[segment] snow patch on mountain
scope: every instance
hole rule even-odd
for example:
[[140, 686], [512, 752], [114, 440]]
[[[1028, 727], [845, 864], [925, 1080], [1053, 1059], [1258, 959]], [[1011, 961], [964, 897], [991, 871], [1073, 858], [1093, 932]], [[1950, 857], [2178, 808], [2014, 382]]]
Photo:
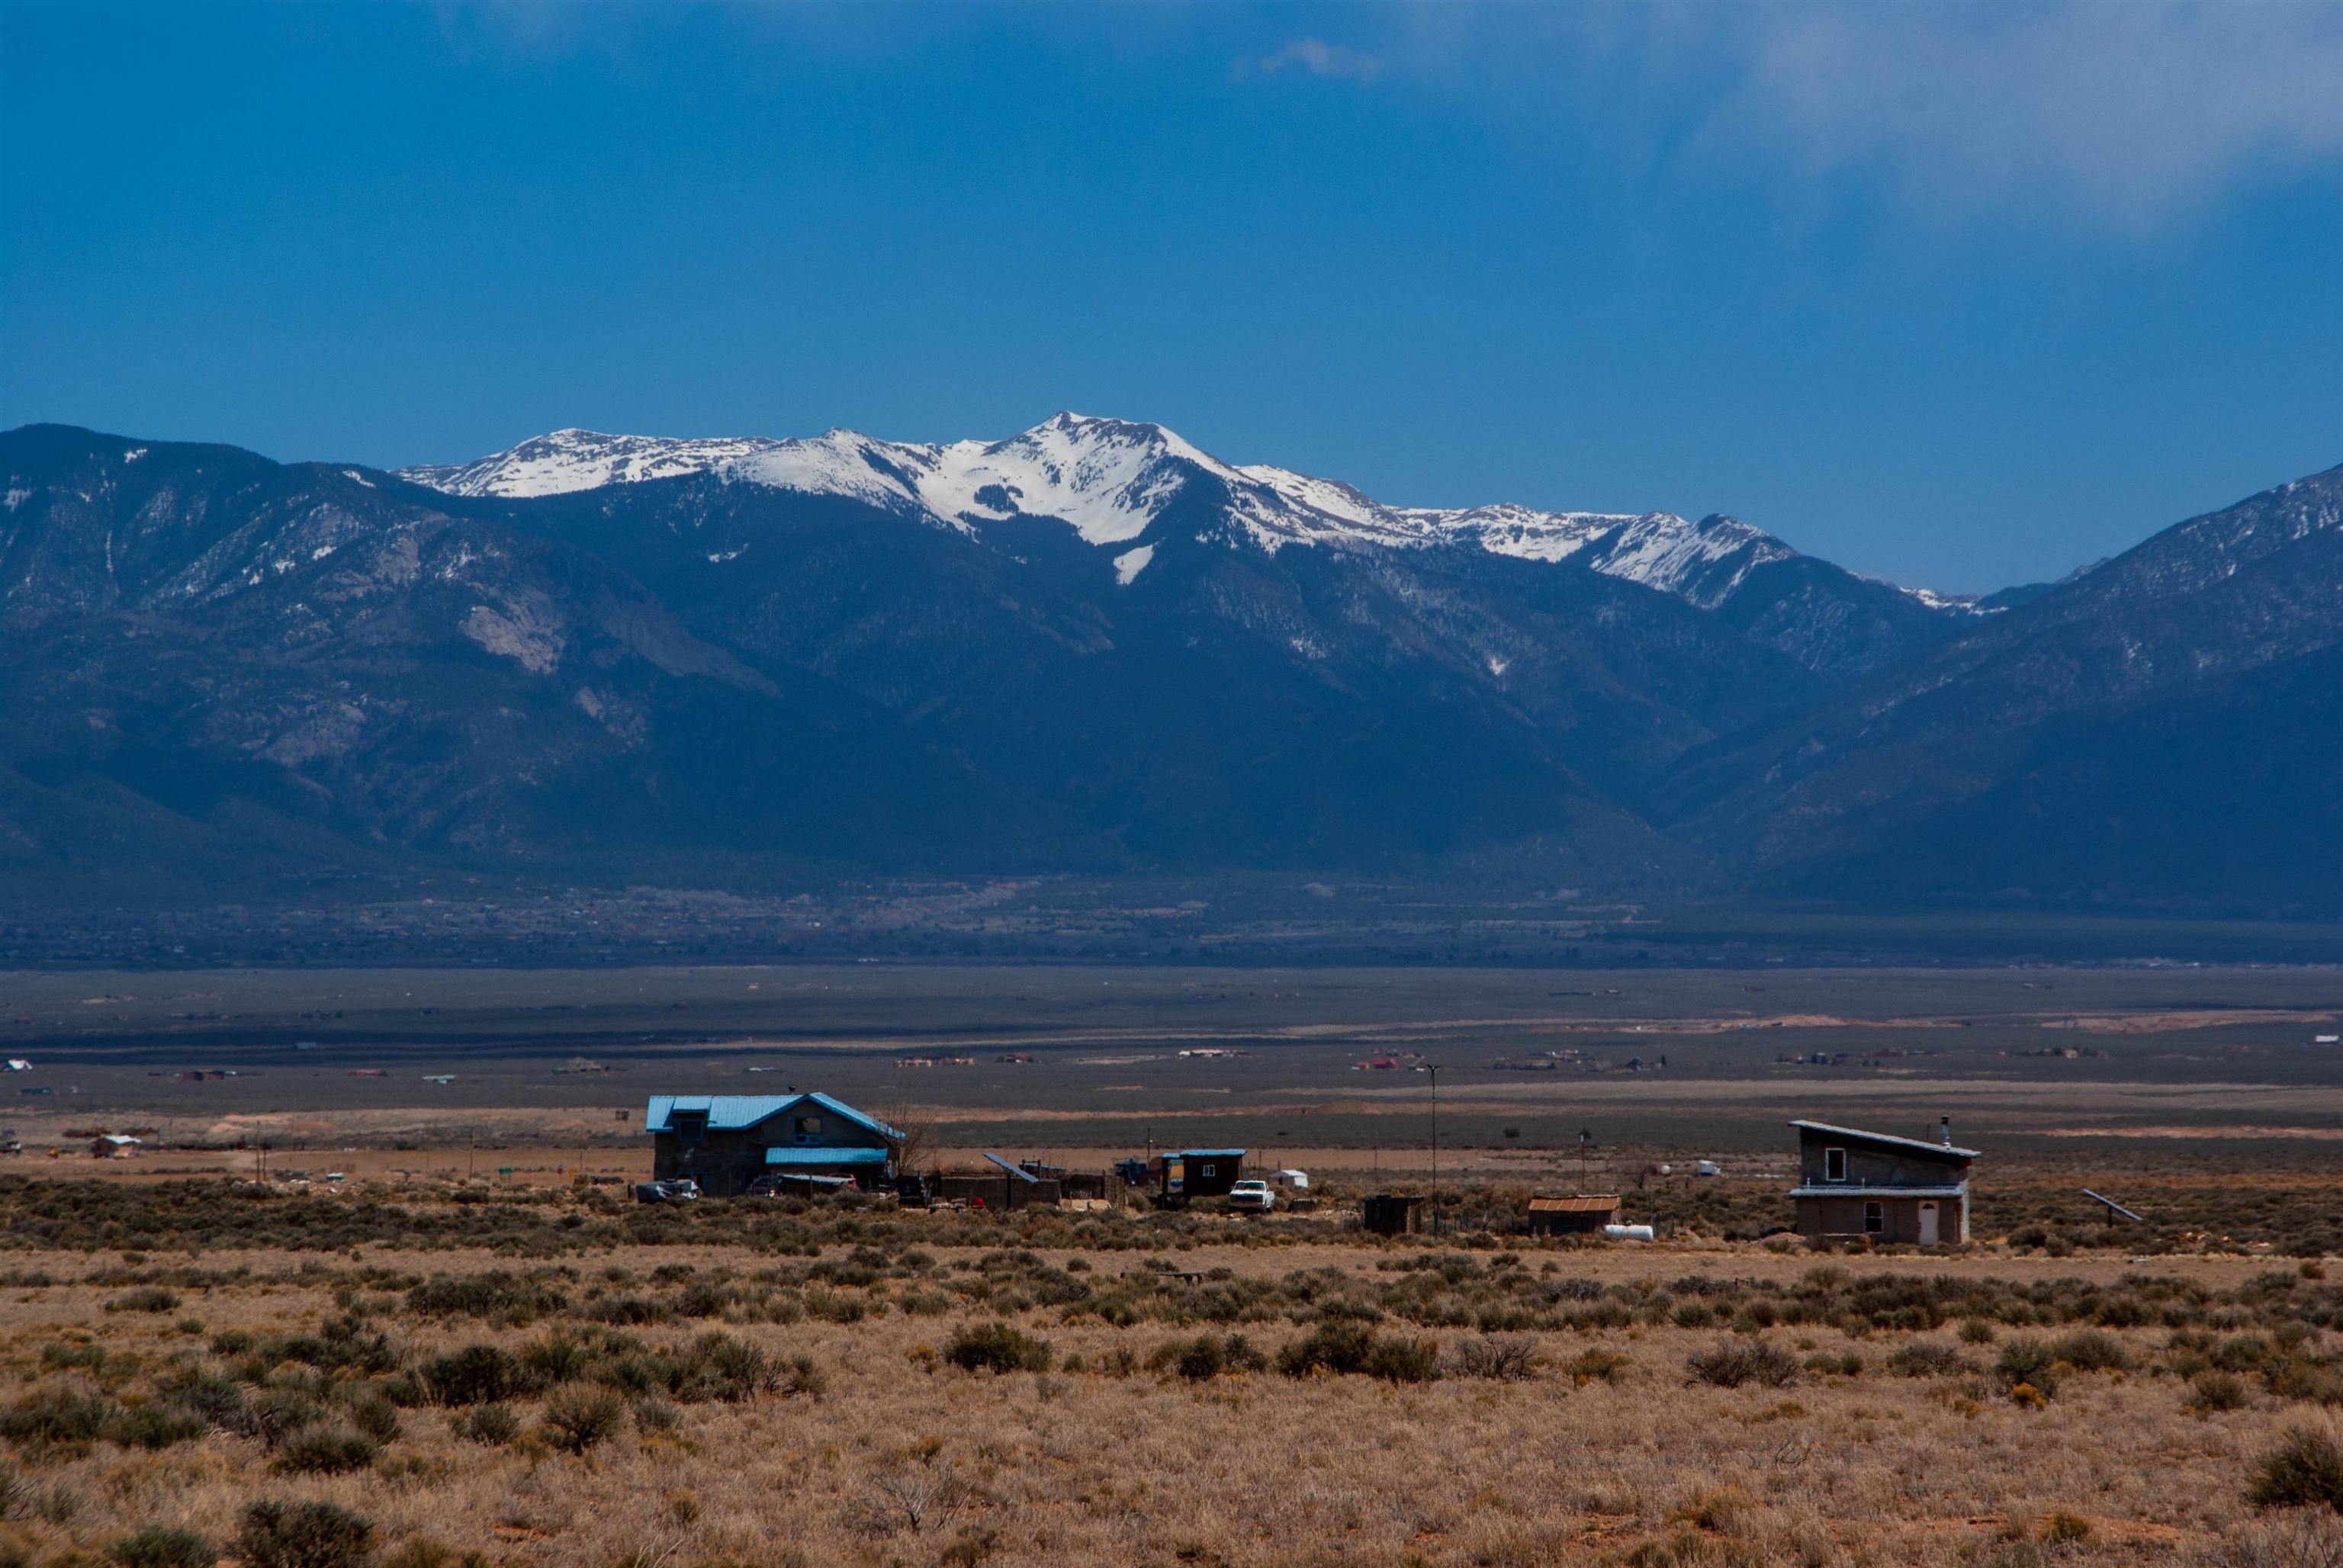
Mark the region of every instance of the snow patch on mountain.
[[1769, 534], [1731, 518], [1713, 517], [1695, 524], [1672, 514], [1655, 513], [1634, 519], [1606, 542], [1603, 559], [1594, 564], [1597, 570], [1676, 595], [1705, 609], [1725, 602], [1755, 567], [1794, 558], [1796, 552]]
[[915, 511], [923, 508], [914, 476], [926, 458], [926, 449], [881, 441], [856, 432], [834, 428], [819, 437], [772, 442], [754, 451], [719, 457], [705, 467], [729, 480], [802, 493], [842, 497], [890, 511]]
[[[1548, 565], [1577, 558], [1584, 567], [1713, 608], [1733, 595], [1755, 568], [1797, 555], [1773, 535], [1725, 516], [1692, 521], [1672, 513], [1547, 512], [1513, 504], [1443, 508], [1387, 507], [1350, 485], [1270, 466], [1230, 466], [1161, 426], [1066, 413], [999, 443], [896, 444], [840, 428], [807, 439], [668, 440], [563, 429], [470, 464], [408, 468], [402, 477], [456, 495], [524, 498], [566, 494], [613, 485], [698, 475], [803, 494], [835, 496], [966, 532], [1016, 516], [1060, 519], [1092, 545], [1121, 547], [1138, 542], [1177, 500], [1202, 486], [1218, 514], [1218, 536], [1273, 553], [1289, 546], [1358, 548], [1465, 548]], [[1152, 558], [1151, 549], [1127, 549], [1114, 557], [1119, 580], [1128, 583]], [[1951, 605], [1922, 590], [1909, 590], [1933, 609]]]
[[1160, 427], [1062, 413], [1021, 435], [990, 446], [967, 441], [935, 449], [919, 492], [930, 509], [944, 517], [1002, 518], [1021, 514], [1058, 518], [1093, 545], [1120, 544], [1138, 538], [1197, 471], [1227, 472], [1217, 462]]
[[1424, 521], [1447, 537], [1475, 545], [1490, 553], [1549, 563], [1563, 561], [1636, 520], [1630, 516], [1576, 512], [1549, 513], [1513, 504], [1500, 504], [1454, 510], [1415, 509], [1406, 515]]
[[1155, 550], [1154, 545], [1141, 545], [1112, 558], [1119, 586], [1129, 586], [1151, 560]]
[[758, 437], [682, 440], [633, 436], [617, 436], [568, 427], [526, 441], [510, 449], [468, 464], [411, 467], [400, 471], [402, 477], [457, 496], [524, 498], [572, 493], [618, 484], [670, 477], [705, 471], [789, 444]]

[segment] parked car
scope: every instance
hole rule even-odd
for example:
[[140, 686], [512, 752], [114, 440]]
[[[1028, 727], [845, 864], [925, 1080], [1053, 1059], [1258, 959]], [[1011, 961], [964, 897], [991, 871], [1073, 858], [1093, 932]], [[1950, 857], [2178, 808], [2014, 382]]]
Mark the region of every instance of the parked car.
[[1275, 1208], [1275, 1197], [1268, 1182], [1262, 1180], [1245, 1180], [1235, 1182], [1227, 1195], [1227, 1204], [1232, 1211], [1268, 1213]]
[[644, 1203], [661, 1203], [696, 1201], [703, 1195], [695, 1179], [686, 1177], [643, 1181], [635, 1185], [634, 1191], [637, 1201]]

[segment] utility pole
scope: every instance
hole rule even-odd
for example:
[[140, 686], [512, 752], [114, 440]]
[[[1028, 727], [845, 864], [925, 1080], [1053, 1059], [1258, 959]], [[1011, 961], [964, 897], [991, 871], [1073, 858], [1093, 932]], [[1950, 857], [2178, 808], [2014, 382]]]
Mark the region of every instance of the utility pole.
[[1442, 1221], [1439, 1206], [1440, 1191], [1438, 1155], [1439, 1151], [1437, 1112], [1437, 1074], [1440, 1068], [1435, 1064], [1426, 1064], [1423, 1070], [1430, 1075], [1432, 1192], [1433, 1201], [1433, 1229], [1435, 1235], [1441, 1234]]

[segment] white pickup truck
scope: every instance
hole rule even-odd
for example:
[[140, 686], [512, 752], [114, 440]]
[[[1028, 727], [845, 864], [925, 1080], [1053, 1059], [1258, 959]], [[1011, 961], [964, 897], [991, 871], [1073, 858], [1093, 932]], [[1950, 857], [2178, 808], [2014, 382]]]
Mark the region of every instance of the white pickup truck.
[[1267, 1181], [1261, 1180], [1246, 1180], [1234, 1182], [1227, 1196], [1228, 1206], [1233, 1211], [1266, 1213], [1273, 1211], [1275, 1204], [1274, 1195]]

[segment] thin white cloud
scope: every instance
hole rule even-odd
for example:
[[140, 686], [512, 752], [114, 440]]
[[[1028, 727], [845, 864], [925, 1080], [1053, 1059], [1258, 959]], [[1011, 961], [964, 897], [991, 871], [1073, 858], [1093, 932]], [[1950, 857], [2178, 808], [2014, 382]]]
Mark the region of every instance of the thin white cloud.
[[1652, 4], [1512, 7], [1432, 5], [1367, 10], [1382, 25], [1358, 35], [1390, 79], [1417, 78], [1446, 87], [1528, 136], [1554, 136], [1558, 117], [1571, 146], [1638, 166], [1738, 166], [1770, 182], [1849, 173], [1884, 185], [1922, 216], [1956, 221], [1987, 216], [2147, 233], [2167, 226], [2238, 192], [2343, 172], [2343, 5], [2290, 0], [2040, 0], [1939, 5], [1877, 0], [1785, 0], [1744, 5], [1656, 0]]
[[1261, 58], [1256, 65], [1264, 74], [1274, 74], [1290, 67], [1298, 67], [1316, 75], [1366, 84], [1375, 82], [1383, 73], [1383, 64], [1377, 56], [1311, 36], [1290, 41], [1278, 53]]
[[1704, 126], [1704, 148], [1772, 146], [1807, 171], [1884, 167], [1916, 202], [1952, 213], [2017, 205], [2053, 214], [2071, 210], [2134, 228], [2154, 227], [2248, 180], [2281, 177], [2343, 159], [2343, 7], [2231, 0], [2215, 6], [2121, 3], [1976, 6], [1900, 5], [1763, 7], [1733, 19], [1743, 71]]

